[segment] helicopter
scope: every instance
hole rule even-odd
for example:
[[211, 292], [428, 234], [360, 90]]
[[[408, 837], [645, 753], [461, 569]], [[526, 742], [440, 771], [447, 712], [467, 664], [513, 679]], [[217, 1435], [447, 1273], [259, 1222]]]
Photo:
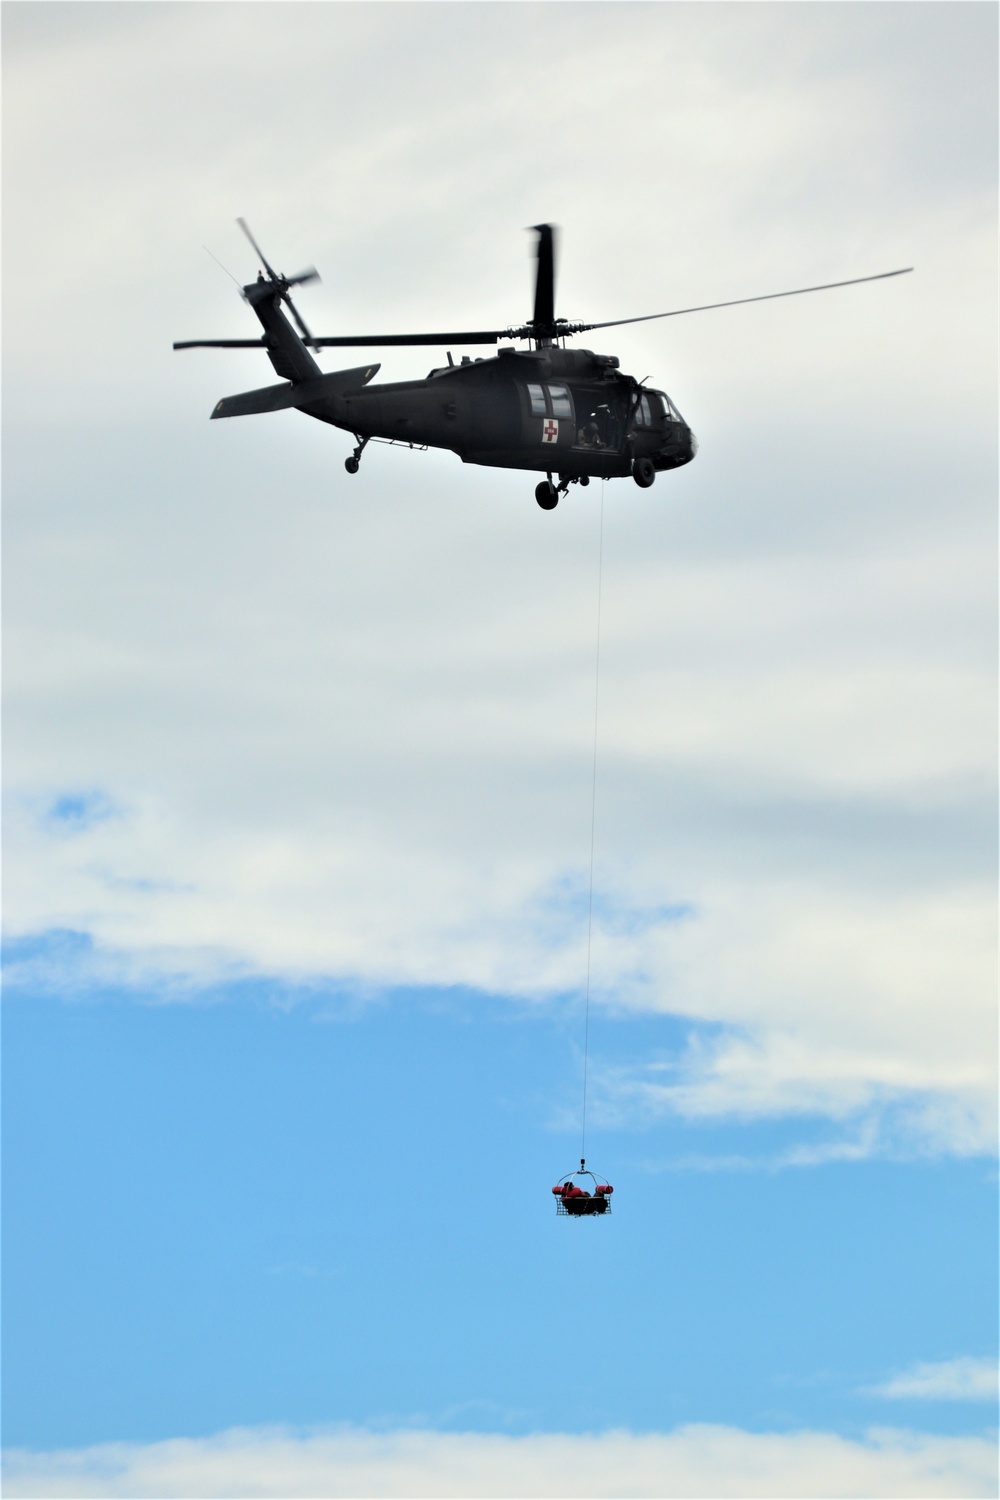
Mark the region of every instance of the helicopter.
[[[220, 399], [210, 416], [219, 419], [292, 408], [353, 434], [357, 445], [345, 462], [347, 473], [357, 474], [364, 450], [371, 441], [453, 451], [464, 463], [544, 473], [534, 493], [542, 510], [553, 510], [572, 484], [630, 476], [641, 489], [653, 485], [657, 474], [687, 465], [698, 451], [695, 435], [668, 395], [621, 371], [618, 357], [566, 346], [566, 340], [581, 333], [906, 275], [912, 267], [815, 286], [599, 323], [572, 322], [555, 316], [556, 230], [550, 223], [535, 225], [537, 266], [532, 317], [527, 323], [498, 330], [377, 335], [314, 336], [291, 301], [290, 288], [320, 279], [315, 267], [288, 278], [272, 269], [243, 218], [236, 221], [260, 259], [261, 271], [240, 293], [262, 325], [262, 338], [175, 341], [173, 348], [263, 348], [282, 383]], [[463, 356], [431, 371], [425, 379], [371, 385], [380, 363], [322, 373], [312, 352], [331, 347], [452, 346], [498, 346], [494, 358]]]

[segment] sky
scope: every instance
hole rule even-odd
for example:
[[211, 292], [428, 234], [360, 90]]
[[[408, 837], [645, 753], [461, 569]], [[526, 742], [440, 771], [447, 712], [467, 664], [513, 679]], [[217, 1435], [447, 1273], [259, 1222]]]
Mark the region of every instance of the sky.
[[[996, 6], [983, 3], [156, 3], [14, 0], [4, 5], [4, 1488], [13, 1495], [996, 1495], [995, 518]], [[549, 514], [535, 507], [533, 477], [373, 444], [349, 477], [350, 437], [293, 411], [210, 424], [216, 400], [274, 378], [257, 351], [170, 350], [173, 339], [255, 336], [235, 285], [257, 271], [238, 214], [280, 269], [320, 268], [296, 301], [318, 333], [506, 326], [530, 315], [532, 223], [560, 225], [557, 313], [594, 322], [915, 266], [893, 281], [595, 333], [582, 340], [670, 394], [701, 443], [696, 462], [642, 490], [625, 479], [574, 490]], [[602, 586], [586, 1156], [616, 1187], [609, 1219], [559, 1220], [548, 1188], [580, 1157], [598, 572]], [[380, 379], [424, 376], [439, 352], [387, 349]]]

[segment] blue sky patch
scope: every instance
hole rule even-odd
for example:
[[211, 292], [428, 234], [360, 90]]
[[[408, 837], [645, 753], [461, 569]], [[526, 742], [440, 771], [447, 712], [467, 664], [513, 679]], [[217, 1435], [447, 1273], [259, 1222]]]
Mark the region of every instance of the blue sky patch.
[[[350, 1025], [315, 1025], [323, 999], [279, 1009], [262, 992], [252, 1002], [146, 1007], [109, 996], [103, 1005], [70, 1006], [21, 992], [5, 1005], [5, 1433], [10, 1444], [44, 1447], [200, 1433], [264, 1421], [430, 1423], [460, 1430], [664, 1430], [687, 1421], [731, 1422], [751, 1430], [821, 1428], [850, 1433], [917, 1415], [939, 1432], [978, 1432], [983, 1403], [926, 1394], [889, 1401], [874, 1389], [918, 1366], [991, 1355], [996, 1337], [996, 1183], [983, 1161], [830, 1162], [794, 1172], [649, 1170], [691, 1156], [773, 1155], [803, 1139], [801, 1123], [691, 1125], [678, 1119], [593, 1124], [586, 1155], [616, 1186], [613, 1217], [595, 1225], [557, 1219], [549, 1188], [579, 1157], [577, 1028], [564, 1013], [501, 1018], [499, 1009], [393, 1001], [364, 1009]], [[620, 1054], [670, 1039], [671, 1022], [601, 1023], [598, 1048]], [[562, 1098], [568, 1120], [553, 1130], [552, 1105]]]
[[43, 813], [44, 821], [52, 830], [66, 833], [81, 833], [99, 824], [121, 815], [121, 809], [108, 794], [99, 790], [76, 790], [63, 792], [54, 797]]

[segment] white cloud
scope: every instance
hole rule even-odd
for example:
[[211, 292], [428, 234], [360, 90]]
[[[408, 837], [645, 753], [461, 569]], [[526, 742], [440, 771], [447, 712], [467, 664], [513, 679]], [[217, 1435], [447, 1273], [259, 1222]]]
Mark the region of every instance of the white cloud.
[[604, 1079], [609, 1121], [619, 1112], [671, 1113], [690, 1119], [824, 1115], [849, 1127], [847, 1138], [823, 1147], [803, 1147], [799, 1163], [833, 1154], [860, 1158], [874, 1154], [951, 1151], [963, 1154], [993, 1150], [996, 1142], [996, 1021], [992, 982], [995, 948], [993, 903], [974, 896], [864, 900], [829, 889], [821, 894], [764, 886], [753, 892], [715, 890], [713, 904], [659, 939], [663, 949], [660, 993], [669, 1006], [704, 1022], [728, 1023], [712, 1035], [695, 1028], [687, 1046], [677, 1054]]
[[888, 1399], [982, 1401], [995, 1403], [998, 1395], [998, 1368], [996, 1359], [963, 1357], [941, 1362], [919, 1363], [882, 1384], [872, 1388], [872, 1393]]
[[761, 1167], [814, 1166], [837, 1160], [862, 1160], [875, 1156], [975, 1155], [995, 1151], [997, 1138], [995, 1095], [986, 1068], [980, 1080], [948, 1080], [942, 1077], [921, 1088], [917, 1079], [885, 1081], [886, 1075], [898, 1070], [898, 1057], [826, 1056], [812, 1037], [803, 1042], [784, 1036], [756, 1038], [727, 1035], [707, 1041], [697, 1036], [670, 1070], [680, 1081], [661, 1083], [663, 1064], [596, 1080], [594, 1115], [611, 1127], [627, 1119], [673, 1114], [688, 1120], [754, 1120], [801, 1117], [826, 1118], [840, 1128], [836, 1139], [794, 1145], [775, 1157], [747, 1163]]
[[668, 1434], [538, 1434], [525, 1437], [409, 1431], [380, 1434], [352, 1428], [305, 1435], [283, 1429], [235, 1430], [204, 1440], [175, 1440], [145, 1445], [113, 1444], [56, 1453], [7, 1452], [4, 1493], [13, 1500], [44, 1496], [173, 1497], [275, 1496], [290, 1500], [312, 1496], [611, 1497], [741, 1497], [839, 1497], [944, 1497], [987, 1496], [996, 1494], [996, 1451], [988, 1439], [878, 1430], [859, 1441], [825, 1433], [754, 1434], [724, 1426], [692, 1425]]
[[[615, 332], [625, 367], [663, 379], [703, 438], [698, 462], [647, 494], [612, 484], [607, 496], [594, 970], [597, 999], [721, 1024], [725, 1040], [650, 1083], [663, 1105], [692, 1115], [818, 1112], [872, 1120], [887, 1098], [926, 1144], [963, 1151], [982, 1139], [993, 1077], [991, 796], [993, 757], [993, 302], [993, 78], [973, 7], [627, 7], [622, 37], [595, 30], [591, 7], [262, 6], [13, 9], [5, 31], [9, 280], [5, 464], [6, 920], [13, 936], [61, 927], [91, 935], [101, 972], [185, 993], [243, 972], [354, 984], [454, 984], [542, 999], [579, 989], [583, 973], [597, 524], [597, 486], [542, 518], [521, 475], [464, 470], [449, 456], [370, 452], [356, 482], [343, 476], [341, 437], [293, 415], [224, 425], [205, 419], [217, 395], [266, 378], [249, 354], [170, 356], [171, 337], [247, 332], [245, 308], [200, 250], [201, 240], [246, 269], [232, 214], [244, 212], [281, 265], [316, 260], [328, 278], [307, 308], [316, 326], [457, 326], [507, 321], [527, 306], [530, 269], [519, 226], [551, 215], [565, 225], [559, 305], [569, 315], [611, 316], [918, 261], [918, 275], [879, 287]], [[113, 809], [115, 816], [52, 820], [57, 798]], [[391, 352], [386, 377], [425, 372], [429, 356]], [[549, 88], [552, 45], [575, 89]]]

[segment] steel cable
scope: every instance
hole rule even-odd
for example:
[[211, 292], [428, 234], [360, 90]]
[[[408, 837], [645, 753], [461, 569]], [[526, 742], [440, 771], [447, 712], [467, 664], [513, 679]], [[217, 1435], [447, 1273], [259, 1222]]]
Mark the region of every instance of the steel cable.
[[594, 723], [593, 735], [591, 817], [586, 966], [582, 1121], [581, 1140], [581, 1159], [585, 1159], [585, 1148], [589, 1047], [589, 1017], [591, 981], [592, 934], [595, 844], [596, 816], [596, 783], [597, 773], [602, 591], [603, 577], [603, 530], [606, 481], [602, 479], [600, 510], [595, 667]]

